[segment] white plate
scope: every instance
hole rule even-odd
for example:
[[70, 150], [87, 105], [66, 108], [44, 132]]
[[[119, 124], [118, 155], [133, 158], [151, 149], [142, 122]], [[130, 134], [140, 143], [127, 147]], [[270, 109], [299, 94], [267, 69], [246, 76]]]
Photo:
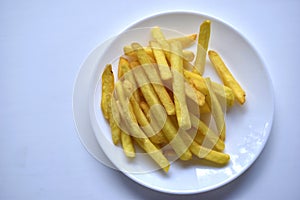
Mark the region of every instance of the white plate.
[[[118, 36], [113, 38], [96, 48], [83, 64], [75, 84], [73, 102], [75, 122], [80, 136], [84, 144], [90, 152], [103, 163], [111, 167], [115, 167], [125, 173], [128, 177], [145, 186], [163, 192], [179, 194], [187, 194], [205, 192], [221, 186], [233, 180], [243, 173], [257, 158], [261, 152], [269, 136], [272, 124], [274, 108], [273, 90], [270, 78], [260, 57], [253, 47], [242, 35], [229, 25], [215, 18], [202, 14], [190, 12], [167, 12], [148, 17], [127, 28], [132, 31], [125, 31]], [[117, 59], [122, 53], [122, 47], [135, 41], [145, 44], [150, 38], [149, 29], [145, 27], [159, 26], [165, 28], [166, 36], [176, 36], [174, 32], [168, 30], [176, 30], [185, 34], [197, 33], [200, 23], [206, 19], [211, 20], [212, 29], [209, 49], [214, 49], [220, 53], [231, 70], [247, 92], [247, 100], [244, 106], [236, 105], [228, 111], [226, 118], [227, 128], [226, 151], [231, 157], [229, 164], [223, 167], [215, 167], [207, 165], [201, 165], [200, 161], [184, 162], [177, 161], [171, 165], [169, 173], [165, 174], [160, 171], [155, 171], [143, 173], [145, 169], [151, 171], [154, 162], [148, 157], [139, 155], [133, 160], [127, 159], [121, 149], [112, 144], [109, 126], [105, 120], [99, 107], [101, 96], [101, 74], [106, 64], [113, 62], [116, 73]], [[218, 79], [208, 64], [206, 73], [214, 79]], [[96, 138], [102, 149], [95, 143]]]

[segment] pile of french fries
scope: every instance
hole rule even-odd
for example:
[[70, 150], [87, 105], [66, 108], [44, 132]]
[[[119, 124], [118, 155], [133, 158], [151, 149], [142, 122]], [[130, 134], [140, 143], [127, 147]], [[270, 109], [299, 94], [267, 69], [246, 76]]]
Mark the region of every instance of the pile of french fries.
[[[152, 27], [151, 32], [152, 38], [148, 46], [143, 46], [136, 42], [124, 47], [124, 55], [119, 57], [117, 81], [115, 79], [111, 64], [107, 64], [102, 75], [102, 93], [101, 106], [103, 114], [111, 128], [112, 140], [115, 145], [121, 145], [127, 157], [132, 158], [136, 156], [136, 149], [138, 145], [143, 150], [156, 162], [158, 167], [168, 172], [170, 165], [170, 155], [174, 155], [181, 160], [190, 160], [194, 156], [222, 166], [230, 161], [230, 156], [224, 152], [226, 132], [225, 113], [228, 108], [234, 105], [236, 100], [243, 105], [245, 101], [245, 92], [241, 87], [216, 51], [208, 50], [211, 31], [211, 23], [208, 19], [201, 23], [199, 33], [176, 38], [166, 39], [160, 27]], [[204, 76], [207, 54], [223, 84], [212, 81], [209, 77]], [[197, 45], [196, 55], [186, 48]], [[208, 123], [204, 121], [203, 116], [212, 116]]]

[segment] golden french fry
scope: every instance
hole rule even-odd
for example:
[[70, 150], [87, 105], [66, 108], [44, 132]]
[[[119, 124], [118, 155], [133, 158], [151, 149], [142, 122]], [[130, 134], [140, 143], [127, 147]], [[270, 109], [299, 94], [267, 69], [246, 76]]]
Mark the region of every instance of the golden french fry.
[[151, 34], [154, 39], [160, 44], [165, 51], [169, 51], [169, 45], [165, 37], [160, 28], [161, 27], [156, 26], [151, 29]]
[[203, 74], [206, 61], [206, 55], [209, 41], [210, 35], [210, 22], [209, 20], [205, 20], [200, 26], [198, 42], [197, 49], [196, 57], [194, 65], [195, 67], [193, 71], [202, 75]]
[[118, 69], [118, 79], [121, 79], [126, 72], [123, 71], [122, 67], [123, 65], [127, 65], [128, 64], [128, 60], [126, 58], [122, 57], [119, 58]]
[[111, 102], [109, 105], [108, 115], [109, 117], [109, 124], [111, 129], [112, 139], [113, 142], [116, 146], [119, 143], [121, 135], [121, 130], [119, 126], [121, 120], [120, 117], [116, 102], [115, 98], [112, 95]]
[[223, 141], [219, 139], [219, 136], [215, 133], [202, 121], [196, 116], [191, 113], [190, 116], [192, 124], [192, 126], [200, 131], [208, 140], [212, 142], [213, 146], [211, 147], [215, 147], [218, 151], [222, 151], [225, 149], [225, 145]]
[[133, 143], [131, 136], [122, 131], [121, 132], [121, 141], [123, 149], [124, 152], [126, 156], [131, 158], [135, 157], [135, 151]]
[[195, 57], [195, 55], [192, 51], [182, 50], [182, 54], [184, 61], [189, 62], [193, 61]]
[[210, 50], [208, 53], [210, 59], [213, 65], [219, 76], [222, 80], [224, 84], [225, 85], [229, 87], [233, 90], [234, 95], [239, 102], [240, 104], [244, 104], [245, 100], [246, 93], [245, 92], [237, 81], [229, 70], [225, 64], [222, 59], [217, 52]]
[[197, 37], [197, 34], [191, 34], [189, 35], [175, 38], [167, 39], [167, 42], [170, 43], [174, 41], [179, 41], [181, 44], [182, 48], [187, 48], [194, 44]]
[[[167, 143], [167, 142], [163, 135], [157, 134], [156, 133], [153, 129], [149, 123], [147, 118], [141, 108], [139, 104], [133, 96], [130, 97], [130, 102], [132, 106], [135, 117], [137, 120], [138, 124], [140, 124], [141, 128], [152, 142], [155, 144], [163, 144]], [[124, 82], [124, 90], [127, 96], [131, 94], [130, 93], [133, 91], [130, 91], [130, 85], [131, 83], [126, 80]]]
[[154, 145], [153, 145], [149, 139], [145, 138], [135, 138], [135, 140], [139, 145], [142, 149], [144, 149], [153, 160], [167, 173], [170, 167], [170, 163], [169, 162], [159, 149]]
[[101, 107], [103, 114], [103, 116], [107, 119], [109, 119], [108, 112], [108, 107], [110, 103], [111, 96], [114, 89], [114, 77], [111, 64], [107, 64], [102, 74], [102, 92]]
[[[118, 105], [119, 110], [122, 118], [125, 120], [126, 126], [128, 130], [134, 138], [134, 139], [142, 149], [144, 149], [153, 160], [166, 172], [168, 172], [170, 166], [169, 162], [165, 157], [160, 150], [156, 148], [156, 146], [150, 141], [139, 127], [138, 128], [137, 122], [135, 118], [132, 119], [129, 112], [124, 112], [124, 107], [122, 107], [121, 102]], [[133, 110], [130, 108], [131, 104], [128, 104], [128, 110]], [[121, 92], [122, 93], [118, 93], [118, 96], [123, 95], [125, 94]], [[120, 87], [117, 84], [116, 88]], [[126, 97], [121, 97], [124, 98]]]
[[222, 102], [226, 101], [227, 108], [228, 107], [232, 107], [234, 103], [235, 98], [232, 89], [228, 87], [217, 83], [212, 81], [212, 88], [216, 95], [219, 101]]
[[205, 95], [204, 95], [199, 91], [192, 85], [188, 84], [190, 83], [185, 82], [185, 92], [186, 96], [190, 98], [192, 100], [197, 104], [200, 106], [203, 106], [205, 103]]
[[181, 132], [183, 138], [186, 142], [191, 144], [189, 148], [192, 153], [196, 156], [201, 159], [204, 159], [220, 165], [222, 165], [227, 164], [230, 159], [230, 156], [227, 154], [221, 152], [215, 151], [211, 149], [203, 147], [193, 140], [190, 135], [183, 131], [182, 134]]
[[178, 123], [180, 128], [187, 129], [191, 128], [191, 124], [189, 114], [189, 112], [186, 101], [184, 78], [183, 69], [182, 50], [181, 45], [179, 42], [175, 41], [171, 43], [170, 44], [171, 50], [171, 54], [170, 56], [173, 75], [173, 88], [175, 107], [176, 114]]
[[227, 154], [209, 149], [204, 147], [200, 145], [196, 142], [192, 142], [191, 146], [190, 147], [191, 152], [198, 157], [215, 163], [220, 165], [224, 165], [227, 164], [230, 159], [230, 156]]
[[222, 107], [213, 90], [210, 78], [205, 78], [207, 85], [209, 93], [209, 97], [207, 102], [209, 105], [211, 109], [212, 116], [214, 117], [215, 123], [220, 135], [221, 140], [223, 140], [224, 142], [226, 135], [226, 127], [224, 115]]
[[132, 85], [132, 86], [135, 90], [133, 91], [133, 95], [136, 100], [136, 101], [140, 102], [141, 101], [141, 97], [139, 92], [140, 92], [138, 88], [132, 71], [131, 70], [129, 62], [127, 59], [121, 57], [120, 60], [118, 68], [120, 72], [121, 74], [122, 72], [122, 78], [123, 76], [124, 80], [128, 80]]
[[200, 106], [200, 112], [201, 114], [210, 113], [211, 111], [207, 103], [205, 102], [203, 106]]
[[165, 137], [162, 131], [163, 125], [164, 124], [158, 124], [155, 120], [151, 120], [153, 119], [151, 116], [150, 109], [147, 103], [143, 101], [142, 100], [139, 104], [140, 107], [144, 114], [147, 119], [148, 124], [151, 126], [156, 134], [156, 139], [155, 139], [158, 145], [159, 144], [164, 145], [168, 143], [168, 142]]
[[[227, 106], [230, 107], [233, 105], [234, 101], [234, 97], [232, 89], [228, 87], [217, 83], [212, 81], [212, 83], [213, 89], [216, 94], [217, 98], [221, 101], [222, 101], [226, 100]], [[201, 75], [185, 70], [184, 71], [184, 75], [187, 81], [192, 85], [199, 91], [205, 95], [205, 96], [209, 95], [209, 94], [205, 80]]]
[[157, 63], [157, 64], [162, 80], [170, 80], [172, 78], [172, 74], [170, 69], [166, 58], [164, 52], [161, 48], [158, 42], [154, 41], [150, 41], [150, 45], [152, 49], [153, 53], [154, 56]]
[[158, 73], [155, 68], [155, 66], [151, 63], [147, 54], [142, 47], [142, 46], [137, 43], [132, 43], [132, 47], [135, 51], [137, 55], [138, 59], [148, 78], [160, 100], [162, 104], [165, 108], [168, 115], [172, 115], [175, 114], [175, 107], [173, 102], [169, 94], [163, 84]]

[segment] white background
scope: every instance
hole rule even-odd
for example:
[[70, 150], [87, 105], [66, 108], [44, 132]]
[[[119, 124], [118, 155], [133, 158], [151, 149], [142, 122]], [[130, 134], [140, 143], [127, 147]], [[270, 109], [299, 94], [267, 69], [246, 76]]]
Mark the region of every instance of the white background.
[[[100, 2], [91, 0], [81, 1], [46, 1], [30, 0], [26, 1], [4, 0], [0, 2], [0, 200], [32, 199], [179, 199], [299, 199], [300, 162], [299, 151], [300, 144], [299, 117], [300, 110], [299, 99], [300, 11], [300, 1], [295, 0], [255, 1], [214, 1], [184, 0], [161, 1], [157, 0], [147, 1], [122, 1], [112, 0]], [[73, 120], [72, 105], [72, 94], [74, 81], [82, 63], [92, 49], [105, 40], [121, 31], [133, 22], [150, 15], [167, 10], [191, 10], [217, 17], [232, 25], [250, 41], [262, 56], [272, 79], [275, 93], [275, 117], [270, 137], [264, 150], [256, 162], [239, 178], [223, 187], [203, 194], [178, 196], [155, 192], [132, 181], [121, 173], [104, 166], [88, 154], [78, 138]]]

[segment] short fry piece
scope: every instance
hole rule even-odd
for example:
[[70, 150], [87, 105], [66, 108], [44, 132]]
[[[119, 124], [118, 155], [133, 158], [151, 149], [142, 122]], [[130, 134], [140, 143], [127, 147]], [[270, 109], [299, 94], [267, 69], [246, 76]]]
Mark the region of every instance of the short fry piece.
[[191, 124], [189, 115], [189, 111], [187, 105], [185, 91], [185, 87], [183, 69], [182, 50], [181, 45], [179, 42], [175, 41], [170, 44], [171, 50], [171, 64], [173, 75], [173, 88], [175, 107], [176, 114], [179, 127], [184, 129], [186, 130], [191, 128]]
[[210, 59], [215, 69], [225, 85], [229, 87], [233, 90], [234, 95], [240, 104], [244, 104], [245, 100], [246, 93], [245, 92], [240, 85], [236, 80], [223, 61], [217, 52], [210, 50], [208, 53]]
[[198, 42], [197, 48], [196, 59], [194, 64], [195, 66], [194, 72], [198, 73], [202, 75], [204, 71], [204, 66], [205, 66], [207, 50], [210, 36], [210, 22], [209, 20], [205, 20], [200, 26]]
[[190, 147], [191, 152], [198, 157], [215, 163], [220, 165], [224, 165], [227, 164], [230, 159], [230, 156], [227, 154], [209, 149], [199, 145], [197, 142], [192, 142], [191, 146]]
[[179, 41], [181, 44], [182, 48], [187, 48], [194, 44], [197, 37], [197, 34], [191, 34], [189, 35], [175, 38], [167, 39], [167, 42], [170, 43], [174, 41]]
[[108, 112], [110, 101], [114, 87], [114, 77], [111, 64], [107, 64], [102, 75], [102, 93], [101, 106], [103, 114], [106, 119], [109, 119]]
[[185, 93], [187, 97], [188, 97], [200, 106], [203, 106], [205, 103], [205, 95], [204, 95], [194, 87], [195, 86], [188, 84], [190, 83], [185, 82]]
[[131, 136], [122, 131], [121, 132], [121, 141], [124, 152], [126, 156], [131, 158], [135, 157], [135, 151], [133, 143]]
[[[190, 71], [184, 70], [184, 75], [187, 81], [192, 85], [199, 91], [202, 93], [206, 96], [209, 94], [207, 86], [204, 78], [200, 75]], [[234, 95], [231, 88], [228, 87], [212, 81], [212, 86], [215, 93], [219, 100], [226, 100], [227, 106], [230, 107], [233, 105], [234, 101]]]
[[198, 157], [198, 158], [207, 160], [213, 162], [217, 164], [222, 165], [226, 164], [230, 160], [230, 156], [227, 154], [212, 150], [213, 149], [206, 148], [200, 145], [192, 139], [190, 135], [189, 136], [186, 132], [182, 132], [182, 135], [185, 141], [185, 142], [190, 143], [190, 147], [189, 148], [192, 153]]

